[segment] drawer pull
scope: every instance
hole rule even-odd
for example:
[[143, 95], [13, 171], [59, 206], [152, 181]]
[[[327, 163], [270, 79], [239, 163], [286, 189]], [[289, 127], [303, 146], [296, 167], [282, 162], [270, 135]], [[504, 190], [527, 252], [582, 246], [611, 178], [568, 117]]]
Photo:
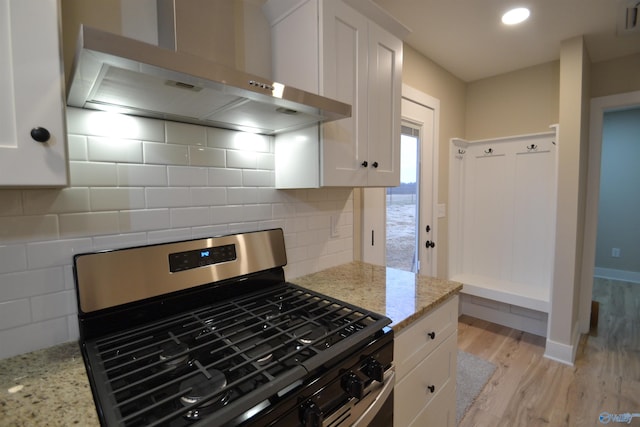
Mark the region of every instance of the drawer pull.
[[426, 388], [428, 389], [430, 393], [434, 393], [435, 391], [435, 385], [431, 385]]
[[435, 334], [436, 336], [435, 332], [431, 332], [427, 334], [432, 340], [435, 339]]

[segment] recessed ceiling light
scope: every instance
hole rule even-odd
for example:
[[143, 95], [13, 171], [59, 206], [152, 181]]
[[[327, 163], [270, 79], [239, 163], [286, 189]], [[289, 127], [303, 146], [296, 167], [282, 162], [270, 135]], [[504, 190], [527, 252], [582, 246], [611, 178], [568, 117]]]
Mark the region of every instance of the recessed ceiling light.
[[520, 23], [524, 21], [529, 17], [530, 13], [529, 9], [525, 8], [515, 8], [506, 12], [502, 17], [502, 22], [507, 25], [514, 25]]

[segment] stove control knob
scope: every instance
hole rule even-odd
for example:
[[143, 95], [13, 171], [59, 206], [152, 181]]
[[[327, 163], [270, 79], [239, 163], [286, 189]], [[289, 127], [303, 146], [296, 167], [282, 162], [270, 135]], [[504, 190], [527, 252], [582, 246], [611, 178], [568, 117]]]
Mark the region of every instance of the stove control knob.
[[321, 427], [324, 420], [322, 412], [319, 407], [315, 402], [311, 401], [306, 401], [300, 408], [300, 416], [303, 427]]
[[364, 390], [364, 383], [354, 372], [349, 372], [342, 377], [341, 381], [341, 385], [344, 391], [350, 396], [359, 399], [363, 398]]
[[377, 381], [381, 383], [384, 381], [384, 368], [381, 363], [376, 360], [372, 358], [366, 364], [363, 368], [363, 372], [371, 379]]

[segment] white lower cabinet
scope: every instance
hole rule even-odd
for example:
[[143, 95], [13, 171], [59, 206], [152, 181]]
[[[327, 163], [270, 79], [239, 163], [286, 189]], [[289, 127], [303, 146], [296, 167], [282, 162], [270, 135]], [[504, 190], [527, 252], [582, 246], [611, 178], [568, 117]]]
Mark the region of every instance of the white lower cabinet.
[[401, 332], [395, 340], [394, 354], [397, 376], [397, 380], [394, 392], [394, 427], [421, 426], [455, 426], [457, 342], [458, 295], [456, 295], [434, 310], [426, 314]]

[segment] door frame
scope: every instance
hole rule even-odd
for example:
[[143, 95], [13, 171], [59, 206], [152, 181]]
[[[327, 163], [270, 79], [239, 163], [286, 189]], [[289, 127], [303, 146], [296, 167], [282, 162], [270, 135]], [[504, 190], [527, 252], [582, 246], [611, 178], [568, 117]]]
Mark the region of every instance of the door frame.
[[[433, 161], [432, 176], [432, 195], [433, 199], [432, 208], [433, 227], [432, 237], [433, 241], [438, 242], [437, 238], [438, 234], [438, 220], [442, 215], [438, 215], [438, 199], [439, 147], [440, 100], [408, 85], [403, 83], [402, 86], [402, 98], [430, 109], [433, 110], [433, 133], [432, 156]], [[365, 200], [364, 189], [358, 189], [354, 194], [354, 207], [360, 207], [360, 212], [354, 211], [354, 259], [364, 260], [364, 248], [370, 238], [369, 234], [363, 232], [363, 227], [366, 222], [364, 217], [368, 210], [364, 208], [365, 204], [369, 205]], [[433, 275], [436, 276], [437, 272], [437, 254], [442, 245], [437, 245], [432, 257], [433, 269]], [[385, 244], [382, 248], [386, 247], [386, 236], [382, 233]], [[403, 115], [401, 110], [401, 122], [406, 119]], [[421, 174], [424, 174], [423, 168], [421, 166]], [[383, 207], [386, 211], [386, 204], [383, 203]], [[386, 215], [383, 215], [384, 221], [386, 221]], [[386, 230], [386, 224], [384, 224], [383, 230]], [[380, 189], [381, 193], [386, 190]], [[410, 122], [413, 120], [407, 119]]]
[[640, 91], [635, 91], [614, 95], [592, 98], [590, 112], [589, 150], [584, 231], [581, 273], [581, 285], [579, 305], [579, 331], [585, 334], [589, 332], [590, 326], [591, 306], [595, 260], [600, 182], [603, 122], [605, 112], [617, 109], [628, 108], [640, 105]]

